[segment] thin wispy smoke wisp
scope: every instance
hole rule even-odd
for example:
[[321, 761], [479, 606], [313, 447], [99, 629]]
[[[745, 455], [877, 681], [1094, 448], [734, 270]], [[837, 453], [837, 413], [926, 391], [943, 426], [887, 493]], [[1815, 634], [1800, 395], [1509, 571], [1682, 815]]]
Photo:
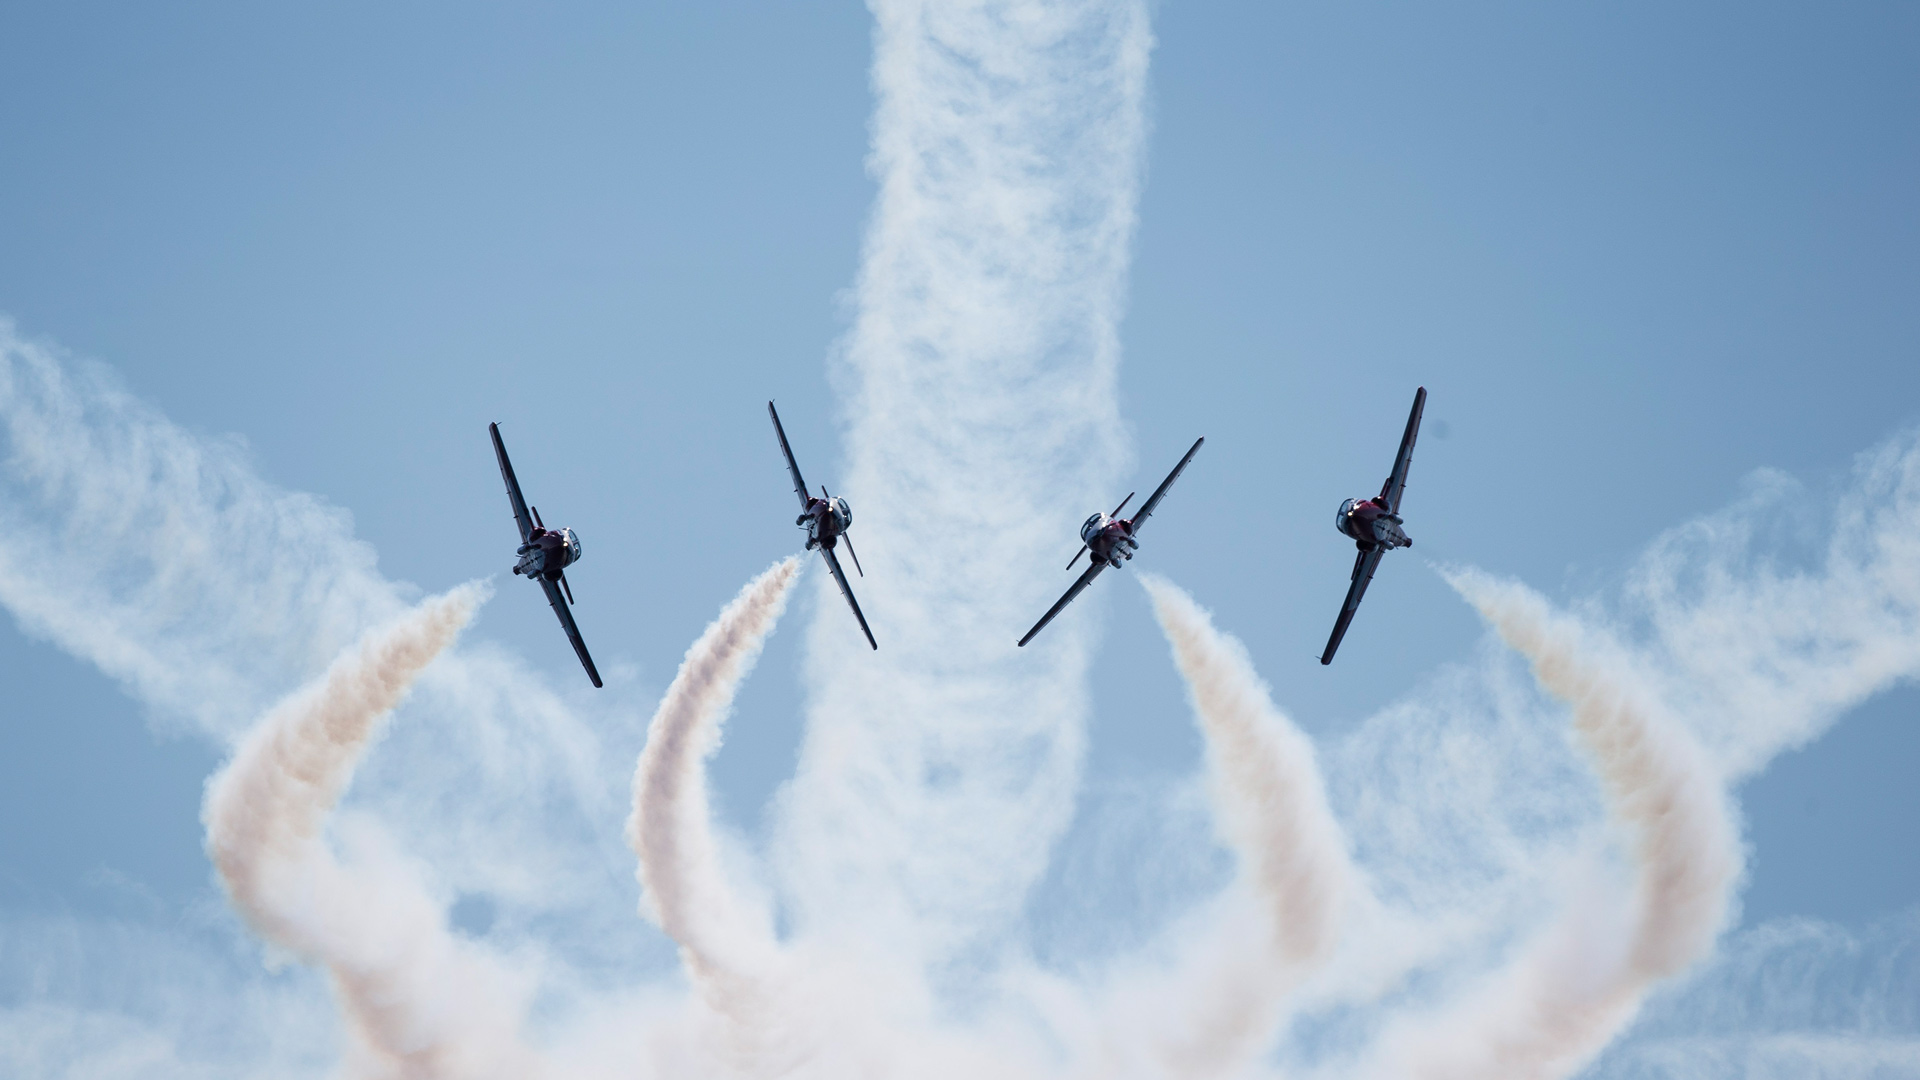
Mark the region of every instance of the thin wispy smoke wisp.
[[625, 833], [638, 861], [637, 876], [643, 888], [643, 912], [679, 944], [681, 958], [697, 992], [708, 1006], [737, 1025], [735, 1044], [751, 1044], [777, 1024], [767, 999], [779, 952], [766, 913], [751, 910], [729, 883], [712, 830], [705, 780], [705, 763], [720, 744], [721, 726], [742, 680], [750, 673], [767, 637], [781, 616], [801, 564], [789, 556], [751, 581], [693, 644], [649, 725], [647, 742], [637, 764], [633, 784], [633, 805]]
[[0, 599], [28, 631], [92, 662], [167, 719], [231, 740], [276, 699], [320, 670], [368, 627], [395, 617], [407, 604], [375, 570], [376, 552], [352, 534], [351, 515], [308, 494], [277, 489], [256, 476], [238, 439], [208, 440], [179, 427], [127, 392], [104, 366], [62, 359], [53, 349], [22, 340], [9, 320], [0, 319], [0, 430], [4, 431], [6, 497], [0, 506]]
[[1528, 659], [1544, 689], [1571, 707], [1574, 732], [1602, 781], [1610, 811], [1626, 831], [1633, 886], [1618, 891], [1599, 881], [1590, 895], [1571, 900], [1562, 916], [1525, 947], [1514, 962], [1461, 1002], [1388, 1030], [1371, 1074], [1451, 1080], [1473, 1077], [1552, 1078], [1568, 1076], [1590, 1061], [1632, 1019], [1649, 989], [1706, 956], [1723, 924], [1742, 860], [1720, 773], [1681, 725], [1661, 711], [1639, 684], [1621, 651], [1607, 646], [1589, 627], [1550, 611], [1544, 599], [1522, 586], [1459, 570], [1448, 579], [1485, 616], [1506, 643]]
[[1306, 977], [1332, 957], [1343, 928], [1342, 914], [1358, 885], [1343, 832], [1328, 805], [1311, 741], [1275, 707], [1242, 644], [1213, 627], [1211, 618], [1185, 592], [1157, 575], [1140, 577], [1172, 650], [1206, 743], [1206, 765], [1218, 829], [1239, 863], [1237, 887], [1251, 892], [1256, 919], [1250, 924], [1221, 912], [1209, 941], [1194, 959], [1207, 961], [1169, 982], [1175, 989], [1162, 1014], [1178, 1027], [1161, 1033], [1168, 1075], [1200, 1077], [1237, 1074], [1271, 1046], [1285, 1016], [1288, 996]]
[[536, 1064], [518, 1040], [522, 1002], [513, 981], [488, 956], [453, 938], [439, 906], [404, 868], [378, 856], [344, 863], [335, 857], [321, 833], [367, 748], [423, 669], [449, 647], [484, 595], [483, 587], [468, 585], [429, 600], [388, 626], [371, 632], [338, 659], [321, 678], [274, 707], [241, 743], [231, 762], [209, 782], [204, 814], [208, 852], [236, 909], [263, 938], [328, 970], [353, 1037], [347, 1060], [350, 1075], [372, 1078], [445, 1078], [525, 1077]]
[[1672, 1080], [1705, 1080], [1730, 1076], [1786, 1080], [1823, 1080], [1847, 1077], [1906, 1077], [1920, 1075], [1920, 910], [1910, 909], [1856, 933], [1812, 919], [1783, 919], [1732, 934], [1706, 966], [1637, 1026], [1634, 1038], [1609, 1050], [1594, 1070], [1595, 1075]]
[[1689, 721], [1735, 780], [1758, 771], [1777, 755], [1819, 736], [1849, 708], [1920, 671], [1920, 431], [1908, 431], [1858, 455], [1851, 483], [1832, 506], [1816, 506], [1818, 547], [1810, 567], [1770, 549], [1765, 539], [1805, 499], [1798, 483], [1771, 469], [1750, 476], [1741, 501], [1662, 534], [1637, 562], [1629, 586], [1629, 611], [1650, 624], [1647, 666], [1663, 678], [1662, 695], [1685, 705]]

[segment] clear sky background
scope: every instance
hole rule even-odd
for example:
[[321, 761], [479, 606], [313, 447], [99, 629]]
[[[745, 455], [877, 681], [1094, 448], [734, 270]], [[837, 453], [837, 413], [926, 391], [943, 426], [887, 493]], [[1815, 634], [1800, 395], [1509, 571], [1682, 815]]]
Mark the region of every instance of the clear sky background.
[[[1736, 500], [1753, 469], [1778, 468], [1806, 483], [1812, 505], [1843, 484], [1855, 456], [1920, 421], [1920, 10], [1908, 5], [1289, 5], [1168, 1], [1155, 11], [1152, 121], [1120, 377], [1138, 488], [1148, 491], [1196, 435], [1209, 439], [1134, 563], [1176, 579], [1246, 643], [1281, 704], [1312, 734], [1341, 733], [1470, 656], [1482, 627], [1427, 562], [1467, 563], [1520, 578], [1565, 603], [1608, 594], [1661, 532]], [[500, 587], [472, 634], [501, 641], [563, 685], [580, 675], [538, 593], [509, 576], [514, 535], [483, 429], [499, 420], [530, 500], [583, 537], [577, 616], [602, 670], [635, 703], [626, 751], [691, 639], [746, 576], [797, 545], [787, 484], [762, 406], [776, 398], [810, 480], [835, 483], [841, 426], [825, 363], [841, 333], [873, 188], [867, 176], [869, 17], [857, 3], [680, 5], [13, 5], [0, 10], [0, 307], [20, 333], [110, 365], [134, 394], [193, 431], [241, 440], [264, 477], [347, 509], [386, 573], [432, 591], [492, 573]], [[0, 628], [0, 909], [167, 920], [213, 891], [197, 818], [202, 784], [222, 750], [150, 719], [108, 679], [9, 624]], [[1860, 929], [1920, 904], [1920, 692], [1903, 686], [1870, 702], [1739, 790], [1753, 859], [1743, 919], [1809, 915]], [[1097, 663], [1088, 788], [1094, 795], [1193, 771], [1200, 747], [1140, 590], [1103, 580], [1107, 595], [1068, 616], [1111, 620]], [[1432, 394], [1405, 508], [1414, 551], [1388, 558], [1334, 666], [1315, 662], [1344, 591], [1353, 548], [1331, 529], [1339, 500], [1378, 490], [1416, 384]], [[798, 634], [776, 636], [713, 768], [725, 815], [752, 830], [798, 746]], [[958, 506], [928, 529], [993, 529], [994, 506]], [[1070, 554], [1089, 506], [1059, 507], [1060, 555]]]

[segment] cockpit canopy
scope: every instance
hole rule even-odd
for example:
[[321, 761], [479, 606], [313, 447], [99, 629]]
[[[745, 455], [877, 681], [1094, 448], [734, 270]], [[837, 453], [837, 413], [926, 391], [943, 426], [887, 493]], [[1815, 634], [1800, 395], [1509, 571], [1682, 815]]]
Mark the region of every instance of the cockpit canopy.
[[1349, 518], [1358, 501], [1350, 497], [1342, 503], [1336, 515], [1336, 530], [1343, 534], [1350, 535], [1348, 524]]
[[852, 518], [850, 505], [843, 498], [834, 497], [829, 500], [829, 510], [832, 514], [841, 532], [850, 527]]
[[578, 562], [581, 557], [582, 551], [581, 545], [575, 533], [570, 528], [566, 528], [561, 531], [567, 555], [566, 561], [568, 565]]
[[1080, 534], [1085, 542], [1090, 544], [1093, 539], [1105, 526], [1107, 522], [1107, 517], [1104, 513], [1096, 512], [1083, 524]]

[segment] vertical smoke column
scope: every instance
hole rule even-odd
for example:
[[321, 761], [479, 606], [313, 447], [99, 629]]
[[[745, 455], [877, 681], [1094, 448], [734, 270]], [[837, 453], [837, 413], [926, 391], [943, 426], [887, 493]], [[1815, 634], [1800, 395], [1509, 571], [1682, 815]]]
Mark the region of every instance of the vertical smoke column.
[[1458, 1006], [1388, 1033], [1379, 1074], [1452, 1080], [1472, 1077], [1545, 1078], [1572, 1076], [1630, 1021], [1653, 984], [1682, 971], [1708, 952], [1724, 922], [1730, 894], [1740, 872], [1739, 848], [1721, 777], [1686, 731], [1647, 701], [1625, 661], [1573, 619], [1552, 614], [1542, 597], [1519, 585], [1464, 571], [1449, 578], [1510, 646], [1528, 658], [1543, 688], [1572, 707], [1575, 733], [1597, 770], [1614, 817], [1623, 827], [1634, 877], [1630, 891], [1581, 898], [1484, 988]]
[[351, 866], [337, 861], [322, 839], [322, 830], [365, 750], [423, 669], [454, 641], [482, 598], [483, 589], [469, 584], [428, 600], [390, 625], [368, 632], [317, 680], [276, 705], [244, 739], [229, 764], [210, 781], [203, 813], [209, 854], [236, 909], [262, 937], [328, 969], [353, 1036], [347, 1074], [368, 1077], [475, 1078], [528, 1076], [536, 1064], [518, 1041], [520, 999], [509, 978], [483, 955], [451, 936], [441, 911], [417, 880], [389, 857]]
[[1331, 955], [1338, 941], [1343, 905], [1356, 887], [1346, 839], [1330, 810], [1311, 741], [1275, 707], [1242, 644], [1214, 628], [1208, 615], [1184, 591], [1158, 576], [1141, 576], [1172, 650], [1206, 742], [1206, 762], [1219, 829], [1239, 862], [1239, 887], [1251, 895], [1255, 923], [1222, 917], [1213, 940], [1171, 985], [1175, 999], [1162, 1016], [1174, 1029], [1161, 1050], [1173, 1076], [1222, 1076], [1244, 1070], [1271, 1044], [1284, 1017], [1287, 995]]
[[1101, 606], [1094, 596], [1025, 651], [1013, 642], [1071, 580], [1060, 569], [1087, 512], [1109, 508], [1126, 450], [1116, 407], [1117, 329], [1139, 180], [1149, 33], [1144, 0], [874, 0], [876, 109], [870, 168], [880, 187], [855, 291], [858, 313], [835, 371], [848, 423], [847, 494], [859, 511], [854, 531], [869, 574], [863, 600], [881, 648], [870, 653], [824, 576], [809, 644], [810, 722], [800, 768], [785, 797], [782, 873], [800, 929], [907, 959], [942, 957], [1007, 924], [1067, 819], [1082, 747], [1089, 616]]
[[648, 739], [636, 766], [628, 840], [639, 859], [637, 875], [643, 889], [643, 911], [679, 944], [682, 960], [698, 993], [709, 1006], [739, 1026], [733, 1036], [766, 1034], [765, 982], [778, 955], [770, 926], [745, 910], [729, 886], [712, 831], [703, 765], [719, 745], [721, 726], [741, 681], [750, 671], [783, 609], [800, 564], [790, 556], [751, 581], [692, 645], [649, 726]]

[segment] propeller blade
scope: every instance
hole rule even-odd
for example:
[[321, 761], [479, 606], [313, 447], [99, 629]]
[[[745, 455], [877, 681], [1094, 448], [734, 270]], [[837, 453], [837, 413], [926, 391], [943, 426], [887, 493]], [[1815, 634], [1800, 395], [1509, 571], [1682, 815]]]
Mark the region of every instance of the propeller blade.
[[538, 512], [537, 507], [530, 507], [531, 512], [537, 527], [544, 529], [544, 525]]
[[1080, 556], [1088, 550], [1087, 545], [1083, 544], [1069, 562], [1067, 569], [1072, 569]]
[[856, 569], [860, 576], [864, 577], [864, 572], [860, 565], [857, 554], [854, 550], [849, 534], [844, 532], [840, 534], [840, 539], [844, 541], [848, 547], [849, 553], [856, 565]]
[[1137, 492], [1131, 492], [1115, 509], [1109, 516], [1111, 518], [1116, 518], [1125, 505], [1132, 499]]
[[559, 576], [559, 581], [565, 591], [569, 605], [573, 605], [575, 602], [570, 589], [570, 585], [563, 571]]

